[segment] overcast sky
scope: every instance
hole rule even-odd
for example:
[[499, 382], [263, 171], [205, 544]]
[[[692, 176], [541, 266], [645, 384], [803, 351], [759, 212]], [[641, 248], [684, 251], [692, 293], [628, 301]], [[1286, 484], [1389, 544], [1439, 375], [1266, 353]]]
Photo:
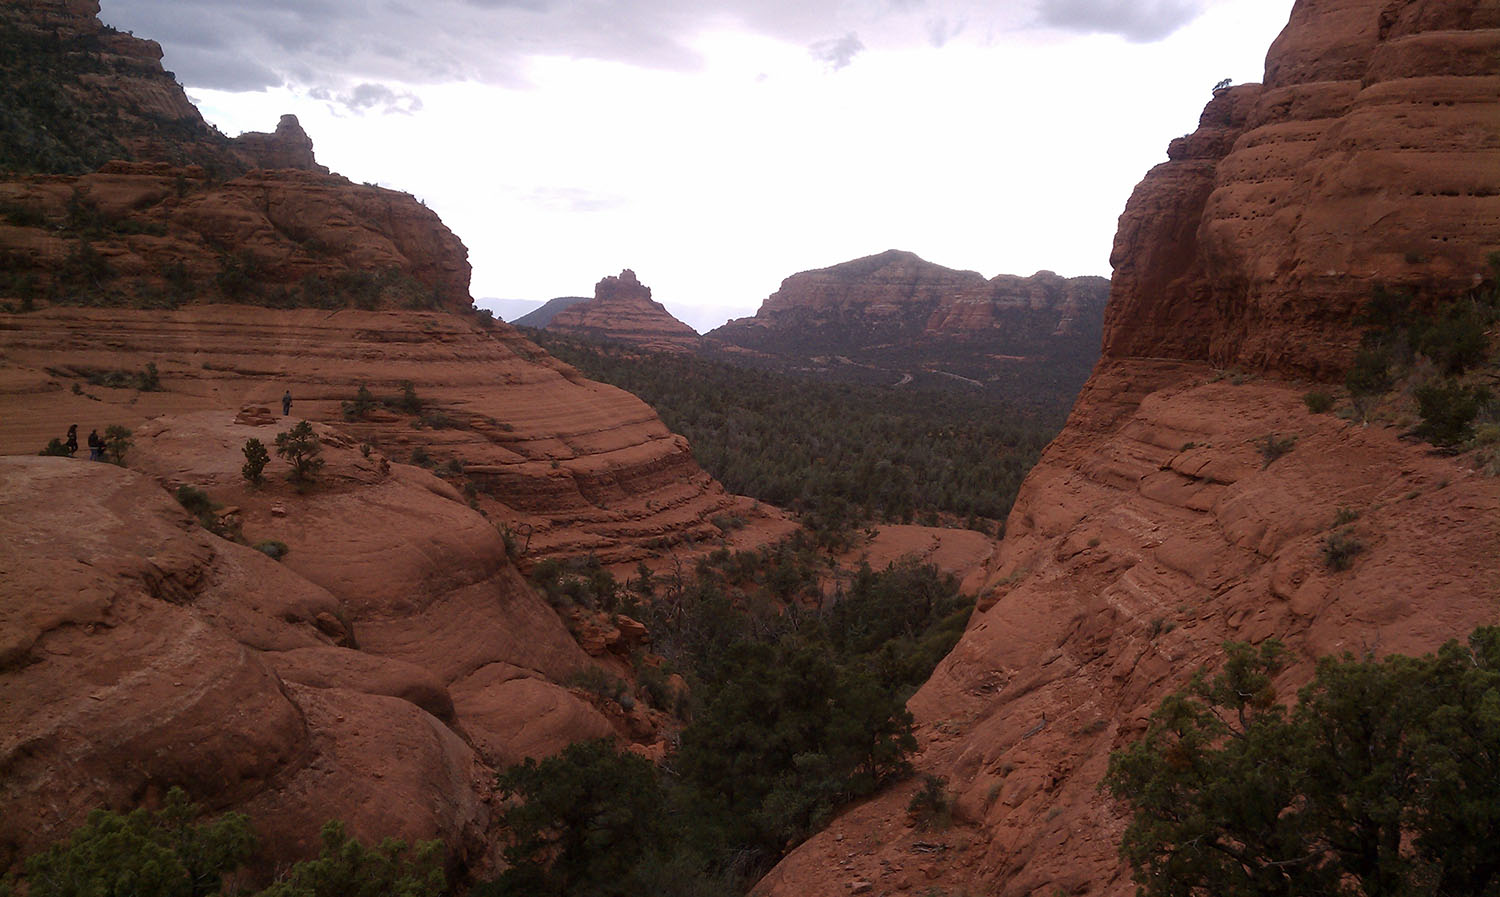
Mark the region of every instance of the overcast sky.
[[983, 274], [1107, 274], [1115, 223], [1131, 190], [1175, 136], [1191, 131], [1215, 81], [1259, 81], [1266, 50], [1289, 16], [1292, 0], [278, 0], [102, 0], [104, 22], [162, 42], [166, 60], [207, 118], [228, 134], [272, 129], [283, 112], [297, 113], [322, 162], [343, 175], [413, 193], [437, 211], [470, 249], [474, 297], [534, 299], [591, 294], [594, 282], [627, 266], [694, 327], [708, 325], [698, 306], [747, 315], [790, 274], [894, 248]]

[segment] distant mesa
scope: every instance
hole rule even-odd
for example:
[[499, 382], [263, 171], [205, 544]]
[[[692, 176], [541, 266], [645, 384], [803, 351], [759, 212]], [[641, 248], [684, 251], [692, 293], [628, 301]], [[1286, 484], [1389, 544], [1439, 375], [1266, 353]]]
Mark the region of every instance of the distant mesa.
[[591, 301], [591, 297], [581, 296], [565, 296], [551, 299], [534, 310], [516, 319], [512, 322], [518, 326], [537, 328], [545, 328], [559, 312], [578, 304]]
[[1097, 359], [1109, 281], [1101, 277], [1064, 278], [1046, 270], [1027, 278], [1003, 275], [988, 279], [976, 272], [954, 270], [926, 261], [909, 251], [889, 251], [788, 277], [753, 317], [731, 321], [706, 335], [710, 348], [726, 358], [773, 367], [795, 368], [891, 384], [910, 376], [975, 384], [1032, 401], [1070, 401]]
[[[678, 320], [659, 303], [652, 300], [650, 288], [640, 283], [634, 271], [626, 269], [618, 276], [605, 277], [596, 285], [594, 298], [580, 301], [575, 298], [555, 299], [536, 314], [540, 314], [557, 305], [541, 326], [549, 331], [572, 337], [626, 343], [655, 351], [693, 352], [702, 346], [702, 338], [692, 328]], [[523, 319], [516, 323], [534, 327]]]

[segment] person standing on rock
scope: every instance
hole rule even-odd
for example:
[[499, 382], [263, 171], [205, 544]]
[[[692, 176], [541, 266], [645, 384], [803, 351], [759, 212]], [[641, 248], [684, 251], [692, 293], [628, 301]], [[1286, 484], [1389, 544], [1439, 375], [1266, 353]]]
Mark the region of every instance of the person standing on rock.
[[284, 394], [282, 398], [283, 416], [289, 415], [290, 408], [292, 404], [292, 397], [289, 388]]
[[65, 444], [68, 456], [72, 457], [76, 452], [78, 448], [77, 425], [73, 424], [68, 429]]
[[97, 432], [96, 428], [88, 436], [87, 443], [90, 449], [90, 460], [93, 461], [101, 460], [105, 444], [103, 440]]

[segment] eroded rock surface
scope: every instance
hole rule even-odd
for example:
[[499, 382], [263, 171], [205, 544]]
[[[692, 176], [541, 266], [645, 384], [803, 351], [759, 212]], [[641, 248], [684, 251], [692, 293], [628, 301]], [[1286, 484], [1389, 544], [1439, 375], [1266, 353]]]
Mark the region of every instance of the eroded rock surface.
[[[631, 564], [690, 539], [717, 537], [711, 518], [729, 512], [751, 521], [750, 531], [763, 541], [791, 528], [780, 512], [729, 494], [695, 464], [685, 439], [669, 432], [647, 405], [624, 391], [587, 380], [502, 324], [486, 327], [442, 313], [282, 310], [227, 306], [192, 306], [172, 311], [58, 308], [0, 318], [0, 391], [7, 408], [0, 430], [0, 453], [33, 453], [78, 422], [81, 442], [91, 428], [116, 423], [135, 428], [157, 414], [219, 409], [263, 408], [263, 425], [252, 432], [268, 445], [298, 418], [325, 421], [399, 462], [425, 457], [459, 489], [470, 483], [475, 501], [496, 522], [514, 528], [517, 544], [530, 558], [594, 554], [609, 564]], [[162, 380], [159, 392], [90, 385], [89, 372], [142, 370], [154, 363]], [[408, 381], [421, 407], [407, 412], [380, 405], [349, 421], [343, 408], [364, 384], [378, 399], [399, 400]], [[240, 461], [231, 451], [219, 476], [237, 479]], [[287, 390], [294, 396], [291, 418], [281, 418], [280, 397]]]
[[624, 343], [655, 351], [680, 352], [693, 351], [701, 345], [701, 339], [693, 329], [675, 318], [659, 303], [652, 300], [650, 288], [640, 283], [633, 271], [626, 269], [618, 276], [605, 277], [596, 285], [594, 299], [564, 305], [556, 311], [539, 310], [539, 317], [550, 314], [543, 326], [548, 330], [569, 336]]
[[[1491, 3], [1456, 1], [1301, 0], [1268, 57], [1266, 84], [1234, 87], [1209, 103], [1198, 131], [1171, 144], [1169, 158], [1140, 184], [1121, 219], [1102, 358], [1060, 435], [1023, 485], [978, 609], [964, 638], [909, 704], [920, 726], [919, 771], [945, 777], [955, 798], [955, 826], [941, 833], [917, 832], [903, 821], [916, 782], [852, 809], [784, 861], [757, 889], [764, 895], [834, 894], [866, 881], [874, 892], [1129, 895], [1135, 887], [1117, 852], [1126, 812], [1098, 789], [1110, 753], [1140, 736], [1153, 709], [1194, 672], [1219, 660], [1223, 641], [1281, 639], [1299, 660], [1276, 684], [1287, 698], [1310, 677], [1314, 659], [1330, 654], [1420, 654], [1496, 620], [1500, 482], [1403, 435], [1403, 427], [1358, 424], [1305, 410], [1305, 377], [1339, 375], [1362, 334], [1355, 318], [1376, 282], [1421, 288], [1430, 296], [1467, 289], [1500, 242], [1500, 23]], [[1322, 549], [1336, 522], [1350, 516], [1363, 550], [1347, 572], [1330, 569]], [[1296, 439], [1289, 453], [1273, 459], [1258, 448], [1267, 436]]]

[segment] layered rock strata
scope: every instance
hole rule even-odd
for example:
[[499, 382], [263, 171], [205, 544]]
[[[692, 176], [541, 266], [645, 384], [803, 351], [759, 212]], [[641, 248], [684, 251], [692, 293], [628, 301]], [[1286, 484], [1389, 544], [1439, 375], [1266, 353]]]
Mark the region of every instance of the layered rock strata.
[[925, 374], [996, 385], [1020, 396], [1028, 384], [1070, 400], [1097, 356], [1102, 313], [1109, 282], [1097, 276], [1067, 279], [1045, 271], [1028, 278], [1001, 275], [988, 280], [976, 272], [952, 270], [923, 260], [910, 252], [892, 251], [788, 277], [754, 317], [732, 321], [706, 335], [709, 343], [729, 357], [750, 363], [756, 360], [850, 374], [864, 368], [879, 383]]
[[[729, 494], [695, 464], [685, 439], [669, 432], [647, 405], [624, 391], [587, 380], [502, 324], [486, 327], [443, 313], [277, 310], [230, 306], [194, 306], [172, 311], [53, 309], [5, 317], [0, 334], [0, 389], [7, 412], [0, 426], [0, 453], [34, 453], [74, 422], [83, 434], [114, 422], [134, 428], [157, 414], [257, 406], [275, 412], [279, 430], [300, 418], [329, 422], [397, 460], [425, 459], [459, 484], [471, 483], [476, 503], [498, 523], [510, 525], [529, 557], [594, 555], [609, 564], [632, 564], [670, 549], [718, 539], [710, 518], [728, 512], [752, 521], [747, 538], [764, 539], [790, 528], [779, 512]], [[161, 379], [157, 392], [92, 384], [106, 371], [139, 372], [154, 363]], [[344, 409], [363, 385], [384, 402], [348, 419]], [[408, 382], [421, 407], [403, 411], [395, 407]], [[279, 418], [282, 392], [293, 393], [292, 417]]]
[[[1145, 177], [1121, 219], [1103, 356], [1064, 429], [1022, 488], [978, 609], [963, 640], [910, 702], [921, 732], [920, 771], [945, 777], [955, 800], [955, 827], [937, 834], [912, 830], [903, 811], [916, 783], [853, 809], [783, 862], [757, 889], [764, 895], [827, 893], [869, 884], [871, 890], [1128, 895], [1135, 887], [1117, 852], [1127, 811], [1098, 790], [1110, 753], [1141, 736], [1150, 712], [1193, 673], [1220, 660], [1223, 641], [1281, 639], [1298, 660], [1276, 685], [1289, 700], [1321, 655], [1423, 653], [1496, 619], [1500, 481], [1404, 436], [1404, 426], [1365, 426], [1305, 409], [1306, 376], [1337, 376], [1360, 340], [1358, 313], [1378, 281], [1436, 296], [1468, 289], [1500, 242], [1500, 20], [1491, 4], [1463, 1], [1301, 0], [1267, 58], [1266, 84], [1234, 87], [1208, 104], [1199, 131], [1173, 143], [1167, 161]], [[1322, 553], [1329, 535], [1349, 514], [1362, 551], [1348, 571], [1331, 570]], [[1295, 439], [1290, 453], [1274, 458], [1260, 451], [1267, 438]]]
[[596, 285], [593, 300], [566, 304], [551, 314], [543, 325], [546, 329], [566, 336], [625, 343], [653, 351], [682, 352], [695, 350], [702, 342], [695, 330], [679, 321], [659, 303], [652, 300], [650, 288], [640, 283], [633, 271], [626, 269], [618, 276], [605, 277]]

